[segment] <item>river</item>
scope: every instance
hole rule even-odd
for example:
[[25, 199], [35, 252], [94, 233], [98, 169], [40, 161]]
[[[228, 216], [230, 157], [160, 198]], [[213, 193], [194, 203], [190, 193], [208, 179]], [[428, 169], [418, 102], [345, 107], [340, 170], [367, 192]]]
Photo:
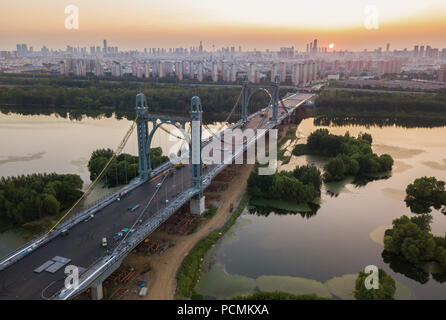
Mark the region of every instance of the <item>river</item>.
[[[352, 293], [357, 273], [370, 264], [382, 268], [396, 280], [397, 286], [396, 297], [400, 299], [446, 299], [446, 287], [445, 278], [436, 281], [428, 271], [437, 272], [433, 265], [426, 265], [425, 269], [416, 273], [406, 265], [392, 261], [392, 268], [382, 258], [384, 230], [392, 225], [392, 220], [404, 214], [413, 216], [403, 200], [406, 186], [420, 176], [434, 176], [441, 180], [446, 180], [446, 127], [428, 128], [405, 128], [393, 126], [315, 126], [313, 119], [305, 119], [296, 130], [301, 144], [309, 134], [319, 128], [326, 128], [335, 134], [343, 134], [348, 131], [355, 136], [361, 131], [371, 133], [373, 137], [373, 149], [377, 154], [388, 153], [396, 160], [391, 178], [370, 182], [363, 186], [358, 186], [350, 179], [337, 183], [323, 184], [320, 209], [313, 215], [287, 214], [261, 214], [254, 208], [246, 209], [230, 231], [213, 247], [206, 257], [196, 290], [209, 299], [222, 298], [248, 294], [258, 290], [265, 291], [279, 290], [299, 294], [313, 293], [336, 299], [353, 299]], [[284, 165], [283, 169], [291, 170], [298, 164], [313, 163], [319, 167], [323, 166], [324, 160], [309, 156], [293, 157], [288, 165]], [[432, 233], [443, 235], [446, 231], [446, 216], [433, 209]]]

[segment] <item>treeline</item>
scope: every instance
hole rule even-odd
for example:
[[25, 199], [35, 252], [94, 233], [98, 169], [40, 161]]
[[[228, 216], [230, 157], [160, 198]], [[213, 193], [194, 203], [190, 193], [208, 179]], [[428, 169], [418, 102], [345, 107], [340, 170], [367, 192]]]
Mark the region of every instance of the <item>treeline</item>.
[[424, 116], [429, 113], [446, 113], [446, 94], [417, 94], [395, 93], [341, 91], [343, 90], [327, 91], [327, 90], [320, 93], [315, 102], [317, 115], [336, 116], [347, 116], [374, 115], [387, 116], [409, 114], [417, 114]]
[[442, 127], [446, 126], [446, 115], [442, 118], [435, 114], [425, 115], [421, 117], [418, 115], [409, 116], [406, 114], [399, 116], [395, 116], [377, 115], [356, 117], [352, 116], [319, 116], [315, 118], [313, 122], [315, 126], [335, 127], [350, 126], [367, 126], [386, 127], [393, 126], [407, 128], [429, 128]]
[[284, 171], [278, 172], [272, 175], [259, 175], [259, 166], [256, 166], [255, 170], [252, 172], [248, 180], [247, 192], [251, 197], [275, 200], [284, 200], [300, 204], [310, 202], [320, 196], [320, 191], [322, 183], [321, 172], [314, 165], [307, 165], [298, 167], [291, 172]]
[[331, 157], [327, 164], [324, 167], [324, 181], [339, 181], [348, 176], [366, 176], [386, 172], [391, 170], [394, 162], [392, 156], [385, 154], [379, 156], [373, 153], [371, 146], [373, 140], [371, 135], [366, 133], [360, 133], [357, 138], [351, 136], [348, 132], [343, 136], [334, 135], [329, 133], [328, 129], [319, 129], [311, 133], [308, 138], [306, 145], [302, 144], [296, 145], [293, 151], [293, 155], [312, 154]]
[[78, 175], [70, 174], [60, 174], [53, 173], [49, 174], [37, 174], [25, 175], [14, 177], [2, 177], [0, 181], [0, 220], [2, 224], [18, 226], [28, 222], [56, 215], [72, 206], [82, 194], [82, 190], [83, 181]]
[[[0, 105], [5, 106], [46, 108], [50, 107], [55, 109], [66, 108], [78, 109], [83, 111], [105, 109], [120, 112], [129, 112], [129, 117], [134, 117], [135, 97], [138, 92], [146, 94], [150, 112], [156, 114], [172, 114], [183, 116], [188, 114], [191, 97], [197, 94], [202, 100], [205, 121], [219, 121], [224, 120], [236, 102], [241, 90], [237, 87], [226, 87], [184, 86], [171, 84], [167, 85], [162, 85], [154, 83], [139, 83], [124, 81], [74, 80], [63, 78], [32, 78], [0, 77], [0, 83], [6, 84], [0, 87]], [[269, 101], [269, 97], [259, 92], [250, 99], [250, 106], [255, 110], [265, 107]]]
[[[115, 158], [111, 163], [102, 180], [103, 183], [108, 187], [113, 187], [127, 183], [134, 178], [138, 176], [139, 163], [138, 162], [138, 157], [126, 153], [122, 153]], [[113, 150], [109, 149], [98, 149], [93, 152], [88, 163], [88, 167], [90, 174], [90, 178], [93, 182], [102, 171], [113, 155]], [[162, 150], [159, 146], [155, 148], [151, 148], [151, 164], [152, 168], [155, 168], [170, 159], [166, 156], [162, 156]]]

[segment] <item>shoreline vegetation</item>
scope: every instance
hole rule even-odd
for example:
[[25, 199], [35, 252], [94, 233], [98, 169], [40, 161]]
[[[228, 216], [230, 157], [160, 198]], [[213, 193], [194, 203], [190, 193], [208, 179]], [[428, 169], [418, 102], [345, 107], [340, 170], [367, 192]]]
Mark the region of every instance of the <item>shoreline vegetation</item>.
[[67, 174], [46, 173], [42, 174], [32, 174], [13, 177], [2, 177], [0, 181], [0, 231], [3, 232], [8, 230], [15, 229], [26, 238], [29, 238], [44, 231], [68, 209], [82, 196], [83, 192], [81, 191], [83, 182], [79, 175], [73, 174]]
[[315, 103], [316, 107], [313, 112], [316, 118], [314, 122], [317, 125], [327, 126], [331, 124], [337, 126], [362, 124], [363, 125], [391, 126], [394, 125], [410, 128], [419, 127], [440, 127], [446, 125], [446, 91], [438, 91], [437, 93], [415, 94], [388, 92], [390, 93], [368, 91], [366, 92], [354, 92], [340, 89], [336, 90], [322, 91], [316, 99]]
[[187, 299], [191, 297], [194, 299], [199, 299], [203, 297], [195, 292], [195, 288], [200, 270], [200, 266], [203, 259], [208, 250], [230, 229], [249, 202], [249, 195], [245, 193], [230, 217], [221, 228], [214, 231], [207, 236], [198, 241], [198, 242], [188, 253], [183, 260], [176, 274], [177, 288], [175, 294], [175, 299]]
[[[113, 81], [94, 79], [74, 79], [63, 77], [44, 77], [10, 76], [0, 75], [0, 106], [7, 110], [23, 110], [30, 113], [34, 110], [51, 109], [55, 112], [66, 113], [67, 110], [72, 110], [78, 117], [80, 112], [89, 112], [96, 114], [116, 112], [121, 117], [125, 117], [132, 121], [135, 117], [135, 99], [136, 93], [141, 92], [146, 95], [149, 107], [152, 114], [173, 114], [179, 116], [188, 114], [191, 97], [195, 95], [200, 96], [205, 111], [203, 115], [206, 121], [223, 121], [236, 102], [241, 90], [239, 87], [184, 86], [174, 83], [139, 82], [127, 80]], [[260, 92], [253, 95], [250, 101], [250, 108], [259, 109], [269, 102], [269, 97]], [[279, 95], [283, 96], [287, 90], [283, 89]]]
[[263, 175], [259, 174], [260, 167], [257, 163], [248, 180], [247, 191], [251, 199], [250, 204], [261, 207], [268, 207], [295, 212], [312, 212], [313, 210], [310, 205], [316, 203], [321, 194], [322, 179], [321, 172], [313, 165], [297, 166], [292, 172], [284, 171], [277, 172], [271, 175]]
[[379, 175], [391, 171], [394, 163], [393, 159], [390, 155], [386, 154], [379, 156], [373, 153], [371, 146], [373, 141], [372, 135], [365, 133], [360, 133], [357, 138], [350, 136], [349, 131], [343, 136], [330, 134], [328, 129], [318, 129], [309, 135], [306, 144], [299, 144], [294, 147], [293, 151], [293, 155], [297, 156], [306, 155], [315, 155], [325, 157], [329, 159], [324, 168], [323, 178], [325, 182], [340, 181], [349, 176], [358, 177], [371, 177], [375, 178]]
[[446, 197], [445, 182], [432, 177], [422, 177], [417, 179], [406, 187], [406, 196], [405, 201], [407, 205], [416, 216], [410, 217], [404, 215], [392, 221], [392, 228], [386, 230], [384, 236], [384, 250], [382, 254], [384, 262], [389, 264], [392, 270], [396, 272], [401, 273], [417, 282], [424, 283], [428, 282], [431, 274], [433, 279], [438, 282], [443, 283], [446, 281], [446, 232], [444, 236], [435, 235], [431, 231], [431, 224], [434, 218], [431, 214], [431, 207], [441, 211], [444, 215], [444, 207], [446, 204]]
[[[138, 156], [134, 156], [130, 154], [122, 153], [111, 162], [109, 167], [103, 178], [103, 183], [106, 187], [111, 188], [129, 183], [133, 179], [138, 176], [139, 172], [138, 171], [139, 163]], [[90, 180], [94, 181], [106, 165], [111, 157], [113, 156], [114, 151], [110, 149], [98, 149], [93, 151], [88, 164], [88, 169], [90, 173]], [[150, 148], [151, 154], [151, 164], [152, 168], [155, 168], [170, 159], [166, 156], [163, 156], [161, 147]]]

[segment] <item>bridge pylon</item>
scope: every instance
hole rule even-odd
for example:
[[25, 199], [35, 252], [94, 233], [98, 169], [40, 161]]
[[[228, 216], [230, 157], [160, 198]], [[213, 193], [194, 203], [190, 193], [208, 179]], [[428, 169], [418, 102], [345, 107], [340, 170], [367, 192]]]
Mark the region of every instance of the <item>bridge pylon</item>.
[[143, 179], [147, 179], [149, 175], [149, 171], [151, 170], [150, 159], [150, 148], [148, 138], [148, 121], [145, 119], [148, 114], [148, 108], [146, 99], [143, 93], [139, 93], [136, 97], [137, 134], [138, 142], [139, 168], [139, 176]]
[[200, 215], [204, 213], [205, 209], [205, 198], [202, 191], [202, 175], [203, 171], [202, 152], [202, 109], [200, 97], [194, 96], [191, 100], [190, 110], [191, 128], [191, 142], [189, 150], [190, 154], [190, 161], [192, 169], [192, 185], [200, 190], [190, 201], [190, 207], [191, 213]]

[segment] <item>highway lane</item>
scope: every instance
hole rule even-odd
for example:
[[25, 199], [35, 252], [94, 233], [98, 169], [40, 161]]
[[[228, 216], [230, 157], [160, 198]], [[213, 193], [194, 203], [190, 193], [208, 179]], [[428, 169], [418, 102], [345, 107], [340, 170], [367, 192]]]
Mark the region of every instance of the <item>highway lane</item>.
[[[156, 190], [156, 184], [162, 180], [161, 179], [146, 182], [123, 197], [120, 202], [116, 201], [96, 213], [95, 217], [87, 222], [82, 222], [71, 229], [66, 237], [59, 236], [23, 258], [11, 266], [0, 272], [0, 299], [46, 299], [62, 288], [65, 277], [63, 268], [53, 274], [46, 271], [36, 273], [32, 271], [55, 256], [61, 256], [72, 260], [69, 264], [86, 268], [106, 254], [107, 250], [112, 250], [116, 245], [113, 236], [124, 228], [131, 227], [148, 201]], [[143, 219], [148, 219], [166, 206], [166, 199], [170, 200], [183, 190], [191, 186], [191, 168], [186, 164], [183, 168], [175, 170], [166, 180], [151, 203]], [[247, 123], [246, 128], [258, 129], [264, 126], [273, 112], [269, 107], [264, 117], [258, 115], [254, 117]], [[108, 248], [101, 247], [101, 240], [104, 236], [108, 238]], [[288, 100], [284, 103], [288, 106], [296, 104], [298, 100]], [[131, 212], [126, 208], [139, 204], [138, 210]], [[210, 165], [205, 171], [212, 169], [214, 165]], [[279, 105], [279, 116], [283, 110]]]

